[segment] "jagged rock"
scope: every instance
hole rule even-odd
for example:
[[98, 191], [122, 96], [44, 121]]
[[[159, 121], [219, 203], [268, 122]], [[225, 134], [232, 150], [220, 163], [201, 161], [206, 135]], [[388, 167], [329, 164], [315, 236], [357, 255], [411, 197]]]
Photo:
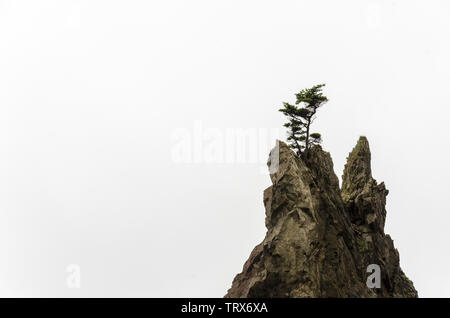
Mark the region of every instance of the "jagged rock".
[[[365, 137], [361, 137], [348, 159], [343, 178], [342, 191], [333, 169], [333, 163], [329, 153], [324, 152], [319, 145], [311, 149], [307, 159], [300, 159], [285, 143], [277, 141], [277, 145], [271, 152], [268, 163], [272, 185], [264, 191], [264, 203], [266, 210], [266, 222], [267, 232], [263, 242], [254, 248], [241, 273], [236, 276], [231, 287], [225, 297], [369, 297], [418, 297], [411, 281], [404, 275], [399, 265], [399, 255], [389, 236], [384, 234], [385, 206], [387, 191], [382, 182], [379, 186], [371, 175], [369, 143]], [[370, 264], [378, 264], [381, 269], [381, 288], [370, 289], [366, 284], [368, 275], [367, 268]]]
[[365, 137], [361, 137], [353, 150], [347, 159], [347, 163], [344, 169], [342, 188], [341, 195], [351, 219], [352, 223], [361, 226], [367, 225], [375, 231], [384, 233], [384, 229], [386, 214], [385, 205], [388, 192], [385, 187], [384, 183], [379, 184], [372, 178], [371, 165], [371, 154], [368, 141]]

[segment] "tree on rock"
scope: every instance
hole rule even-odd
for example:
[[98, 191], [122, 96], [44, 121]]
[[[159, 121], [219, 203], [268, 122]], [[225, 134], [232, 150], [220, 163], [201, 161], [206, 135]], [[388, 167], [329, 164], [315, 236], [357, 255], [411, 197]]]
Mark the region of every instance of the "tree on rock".
[[320, 84], [308, 89], [301, 90], [296, 96], [296, 101], [294, 105], [284, 102], [283, 104], [283, 108], [278, 110], [288, 117], [288, 122], [284, 124], [284, 127], [288, 128], [288, 136], [287, 140], [290, 147], [296, 151], [299, 156], [307, 153], [311, 146], [320, 144], [322, 140], [320, 133], [311, 133], [310, 129], [318, 109], [320, 107], [328, 101], [327, 97], [322, 94], [322, 89], [326, 84]]

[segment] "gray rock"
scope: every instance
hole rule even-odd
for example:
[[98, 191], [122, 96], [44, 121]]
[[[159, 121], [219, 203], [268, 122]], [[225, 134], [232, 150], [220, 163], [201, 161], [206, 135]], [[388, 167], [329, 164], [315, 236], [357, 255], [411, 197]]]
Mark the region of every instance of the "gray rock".
[[[254, 248], [245, 264], [242, 272], [236, 276], [226, 296], [232, 298], [277, 297], [418, 297], [412, 283], [404, 274], [399, 265], [399, 255], [390, 237], [384, 234], [384, 226], [386, 215], [385, 205], [388, 192], [383, 183], [379, 184], [371, 176], [370, 153], [369, 145], [366, 137], [361, 137], [356, 146], [350, 154], [344, 171], [342, 191], [333, 169], [333, 163], [329, 153], [324, 152], [319, 145], [311, 149], [307, 159], [301, 159], [283, 142], [277, 141], [277, 145], [271, 152], [268, 163], [272, 185], [264, 191], [264, 200], [267, 232], [263, 242]], [[381, 269], [381, 288], [370, 289], [365, 283], [369, 274], [366, 267], [371, 264], [378, 264]]]

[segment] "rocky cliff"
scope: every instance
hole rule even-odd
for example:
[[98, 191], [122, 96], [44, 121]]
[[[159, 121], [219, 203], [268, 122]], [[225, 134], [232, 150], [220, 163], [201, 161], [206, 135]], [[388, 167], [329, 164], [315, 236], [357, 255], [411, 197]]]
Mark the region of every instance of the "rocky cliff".
[[[231, 298], [252, 297], [418, 297], [413, 284], [405, 275], [399, 266], [399, 255], [390, 236], [383, 233], [386, 215], [385, 205], [388, 192], [383, 183], [379, 184], [372, 178], [370, 148], [366, 138], [362, 136], [349, 156], [344, 171], [341, 189], [333, 168], [331, 156], [319, 146], [312, 148], [307, 159], [301, 159], [284, 143], [278, 141], [276, 146], [271, 152], [268, 164], [273, 185], [264, 191], [264, 200], [267, 232], [263, 242], [254, 248], [241, 273], [236, 276], [226, 296]], [[371, 263], [378, 267], [378, 272], [370, 268]], [[367, 285], [368, 277], [370, 282], [379, 284]]]

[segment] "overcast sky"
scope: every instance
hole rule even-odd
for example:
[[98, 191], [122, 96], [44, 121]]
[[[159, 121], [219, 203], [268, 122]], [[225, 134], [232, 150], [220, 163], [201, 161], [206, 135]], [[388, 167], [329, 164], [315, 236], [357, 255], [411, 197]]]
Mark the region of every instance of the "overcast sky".
[[[10, 1], [0, 0], [0, 296], [24, 296], [223, 297], [255, 245], [261, 242], [265, 236], [263, 190], [271, 184], [264, 165], [278, 133], [283, 139], [281, 101], [293, 102], [296, 91], [323, 82], [327, 84], [324, 91], [330, 100], [320, 111], [314, 128], [323, 134], [323, 148], [332, 154], [337, 175], [341, 176], [345, 160], [360, 135], [367, 135], [372, 149], [374, 177], [389, 188], [386, 228], [400, 254], [401, 266], [422, 297], [450, 297], [450, 263], [449, 152], [450, 8], [448, 1], [264, 1], [260, 0], [120, 1]], [[244, 145], [234, 142], [236, 136], [256, 136], [258, 140]]]

